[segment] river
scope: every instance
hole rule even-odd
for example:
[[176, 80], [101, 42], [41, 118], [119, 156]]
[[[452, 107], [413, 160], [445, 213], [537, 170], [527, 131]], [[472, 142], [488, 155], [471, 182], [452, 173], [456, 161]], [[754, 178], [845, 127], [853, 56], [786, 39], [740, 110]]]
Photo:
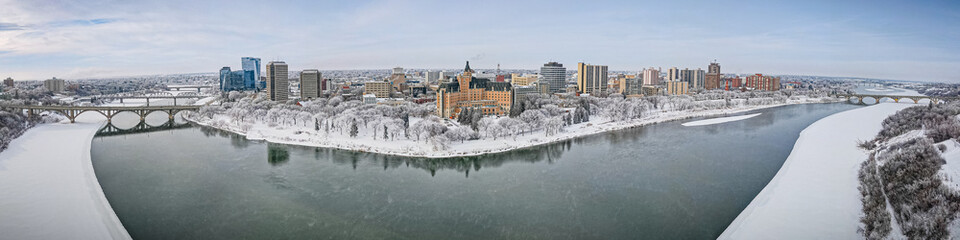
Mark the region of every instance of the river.
[[530, 239], [710, 239], [717, 238], [778, 171], [804, 128], [825, 116], [858, 107], [849, 103], [787, 105], [738, 114], [763, 113], [753, 118], [714, 125], [685, 127], [681, 123], [698, 119], [669, 122], [590, 136], [568, 141], [494, 155], [447, 159], [422, 159], [251, 141], [239, 135], [205, 127], [191, 126], [155, 132], [95, 136], [91, 152], [95, 171], [109, 202], [132, 237], [139, 239]]

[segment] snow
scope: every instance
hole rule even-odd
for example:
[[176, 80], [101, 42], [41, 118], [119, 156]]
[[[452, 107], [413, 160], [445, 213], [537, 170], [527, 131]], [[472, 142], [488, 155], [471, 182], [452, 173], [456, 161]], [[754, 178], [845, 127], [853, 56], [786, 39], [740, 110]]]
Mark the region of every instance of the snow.
[[847, 111], [831, 115], [812, 124], [801, 133], [790, 155], [773, 179], [768, 184], [727, 228], [718, 239], [858, 239], [863, 237], [857, 233], [862, 207], [858, 186], [857, 176], [860, 163], [867, 159], [867, 153], [857, 148], [857, 140], [872, 139], [881, 129], [881, 121], [901, 109], [916, 105], [910, 104], [881, 103], [876, 105]]
[[131, 239], [107, 201], [97, 180], [90, 158], [90, 147], [93, 136], [104, 123], [86, 120], [85, 122], [72, 124], [41, 124], [29, 130], [22, 136], [14, 140], [6, 151], [0, 152], [0, 191], [3, 195], [0, 199], [0, 232], [3, 239]]
[[754, 114], [745, 115], [739, 116], [725, 117], [715, 118], [703, 120], [687, 122], [682, 124], [684, 126], [701, 126], [717, 124], [735, 121], [743, 120], [758, 116], [762, 113], [756, 113]]
[[943, 144], [946, 148], [946, 150], [940, 154], [946, 162], [941, 168], [939, 174], [944, 180], [943, 184], [949, 186], [952, 190], [960, 191], [960, 142], [958, 142], [954, 139], [949, 139], [934, 145], [937, 146]]
[[[657, 123], [699, 117], [731, 114], [790, 104], [822, 103], [824, 99], [812, 98], [796, 99], [784, 104], [778, 104], [738, 107], [730, 109], [721, 109], [690, 111], [666, 111], [648, 115], [642, 118], [623, 121], [611, 121], [598, 115], [591, 116], [591, 121], [564, 127], [562, 131], [547, 137], [542, 130], [521, 135], [494, 139], [492, 137], [462, 142], [452, 141], [447, 148], [439, 149], [428, 141], [403, 138], [384, 140], [378, 136], [375, 140], [369, 132], [363, 133], [354, 138], [332, 131], [326, 135], [323, 130], [315, 131], [313, 122], [295, 127], [273, 126], [263, 123], [245, 124], [239, 123], [227, 114], [217, 114], [211, 119], [199, 119], [197, 115], [184, 114], [184, 118], [192, 122], [244, 135], [251, 140], [263, 140], [276, 143], [341, 149], [403, 156], [435, 158], [474, 156], [508, 151], [572, 139], [588, 135], [642, 126]], [[411, 127], [420, 119], [411, 117]]]

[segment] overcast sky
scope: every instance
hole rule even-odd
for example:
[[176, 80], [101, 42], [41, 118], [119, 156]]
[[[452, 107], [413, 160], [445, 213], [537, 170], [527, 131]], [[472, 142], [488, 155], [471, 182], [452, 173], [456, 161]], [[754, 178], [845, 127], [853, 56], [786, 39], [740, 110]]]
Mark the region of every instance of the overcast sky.
[[646, 67], [704, 68], [716, 58], [725, 73], [752, 73], [845, 76], [927, 81], [960, 82], [960, 1], [736, 1], [555, 1], [329, 1], [206, 1], [192, 0], [138, 1], [100, 1], [0, 0], [0, 78], [11, 77], [17, 79], [78, 78], [154, 74], [214, 72], [223, 66], [240, 67], [240, 57], [247, 56], [286, 61], [292, 69], [317, 68], [323, 70], [346, 69], [381, 69], [399, 66], [410, 68], [461, 68], [467, 59], [473, 68], [495, 68], [498, 62], [505, 69], [536, 69], [547, 61], [557, 61], [572, 69], [578, 61], [609, 66], [611, 70], [639, 70]]

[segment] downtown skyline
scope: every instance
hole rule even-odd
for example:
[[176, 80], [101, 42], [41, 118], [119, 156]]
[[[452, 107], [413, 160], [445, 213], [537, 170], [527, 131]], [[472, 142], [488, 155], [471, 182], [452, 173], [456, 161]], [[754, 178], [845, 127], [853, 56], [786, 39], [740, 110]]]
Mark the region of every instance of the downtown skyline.
[[610, 66], [610, 70], [638, 71], [648, 67], [705, 69], [714, 58], [724, 66], [724, 73], [750, 74], [755, 73], [856, 77], [918, 81], [960, 82], [960, 51], [954, 41], [960, 38], [960, 4], [946, 1], [902, 2], [877, 1], [776, 3], [758, 1], [731, 3], [700, 1], [666, 2], [596, 2], [587, 7], [576, 1], [522, 2], [493, 1], [453, 3], [437, 1], [293, 2], [281, 4], [261, 2], [207, 2], [191, 4], [187, 2], [39, 1], [0, 0], [0, 61], [0, 77], [12, 77], [17, 80], [38, 80], [50, 78], [85, 78], [178, 73], [212, 72], [245, 56], [261, 57], [264, 61], [285, 60], [292, 70], [316, 68], [322, 70], [385, 69], [392, 67], [455, 69], [467, 59], [478, 68], [535, 69], [552, 60], [569, 66], [583, 62]]

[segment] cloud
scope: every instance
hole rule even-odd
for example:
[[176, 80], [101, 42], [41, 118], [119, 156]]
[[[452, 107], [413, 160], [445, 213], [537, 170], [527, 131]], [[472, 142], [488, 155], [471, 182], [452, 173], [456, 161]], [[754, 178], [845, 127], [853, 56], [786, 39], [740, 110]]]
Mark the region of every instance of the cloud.
[[97, 18], [95, 19], [82, 19], [63, 21], [59, 21], [51, 22], [44, 25], [52, 27], [60, 27], [83, 26], [90, 26], [111, 23], [119, 21], [121, 19], [113, 18]]
[[6, 23], [0, 22], [0, 31], [9, 31], [22, 30], [25, 29], [21, 26], [17, 24], [13, 23]]

